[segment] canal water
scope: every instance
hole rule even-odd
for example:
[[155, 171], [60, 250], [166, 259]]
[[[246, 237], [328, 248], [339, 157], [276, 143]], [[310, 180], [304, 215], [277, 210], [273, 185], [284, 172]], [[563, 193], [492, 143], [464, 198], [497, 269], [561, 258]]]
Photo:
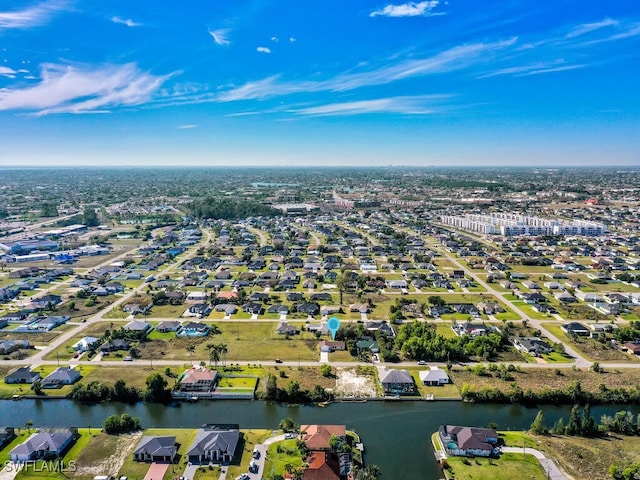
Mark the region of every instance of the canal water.
[[[491, 423], [497, 424], [499, 429], [510, 430], [528, 429], [539, 409], [515, 405], [473, 404], [458, 402], [407, 402], [401, 401], [354, 403], [336, 403], [323, 408], [315, 406], [287, 406], [258, 401], [228, 401], [185, 403], [173, 406], [140, 403], [132, 405], [113, 403], [85, 405], [67, 400], [24, 400], [19, 401], [0, 401], [0, 426], [22, 426], [30, 420], [34, 426], [56, 426], [99, 427], [108, 415], [126, 413], [140, 418], [143, 427], [198, 427], [205, 423], [237, 423], [242, 428], [276, 428], [281, 419], [289, 417], [299, 424], [345, 424], [359, 433], [366, 446], [365, 461], [380, 466], [384, 479], [392, 480], [439, 479], [440, 472], [431, 447], [430, 436], [443, 423], [476, 426], [487, 426]], [[561, 416], [568, 420], [570, 407], [546, 406], [543, 409], [547, 425], [551, 425]], [[601, 415], [614, 413], [620, 410], [629, 410], [636, 414], [640, 413], [640, 406], [620, 406], [592, 407], [593, 416], [599, 421]]]

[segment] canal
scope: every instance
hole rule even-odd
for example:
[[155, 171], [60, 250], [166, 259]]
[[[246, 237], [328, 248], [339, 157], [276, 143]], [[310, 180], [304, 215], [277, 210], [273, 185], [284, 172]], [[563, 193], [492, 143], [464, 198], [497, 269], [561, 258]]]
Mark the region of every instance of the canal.
[[[521, 430], [529, 427], [538, 410], [517, 405], [471, 404], [460, 402], [392, 402], [336, 403], [324, 408], [313, 406], [287, 406], [258, 401], [227, 401], [188, 403], [172, 406], [139, 403], [134, 405], [111, 403], [85, 405], [67, 400], [25, 400], [18, 401], [0, 401], [0, 426], [22, 426], [30, 420], [36, 426], [56, 426], [99, 427], [108, 415], [126, 413], [140, 418], [143, 427], [198, 427], [205, 423], [237, 423], [242, 428], [275, 428], [281, 419], [289, 417], [299, 424], [344, 424], [360, 433], [366, 447], [365, 461], [379, 465], [385, 479], [440, 479], [440, 472], [432, 452], [430, 436], [442, 423], [478, 426], [487, 426], [491, 423], [497, 424], [499, 429]], [[545, 421], [550, 425], [561, 416], [568, 420], [570, 406], [544, 406]], [[626, 409], [638, 414], [640, 410], [638, 406], [620, 406], [592, 407], [593, 416], [599, 421], [601, 415]]]

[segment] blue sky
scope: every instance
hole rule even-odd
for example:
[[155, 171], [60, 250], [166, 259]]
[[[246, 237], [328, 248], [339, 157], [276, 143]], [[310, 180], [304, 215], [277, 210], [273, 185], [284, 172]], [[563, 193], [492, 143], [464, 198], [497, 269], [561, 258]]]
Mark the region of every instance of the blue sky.
[[582, 0], [436, 0], [412, 2], [321, 0], [185, 0], [181, 2], [158, 0], [52, 0], [30, 1], [0, 0], [0, 165], [531, 165], [640, 165], [640, 3], [633, 0], [600, 1]]

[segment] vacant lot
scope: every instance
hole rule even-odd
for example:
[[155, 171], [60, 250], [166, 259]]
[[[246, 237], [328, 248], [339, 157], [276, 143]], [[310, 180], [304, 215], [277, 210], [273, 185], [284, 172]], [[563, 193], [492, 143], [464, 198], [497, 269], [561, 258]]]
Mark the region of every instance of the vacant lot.
[[596, 373], [589, 370], [584, 370], [568, 368], [562, 369], [526, 369], [521, 372], [509, 372], [514, 380], [505, 380], [491, 376], [479, 376], [470, 371], [453, 368], [451, 375], [456, 385], [460, 388], [465, 384], [476, 390], [485, 387], [498, 388], [504, 391], [509, 390], [514, 382], [524, 390], [531, 390], [538, 393], [544, 389], [566, 389], [573, 381], [580, 381], [583, 390], [591, 392], [598, 392], [601, 384], [609, 388], [628, 388], [636, 386], [640, 383], [637, 372], [630, 370], [614, 370], [603, 373]]
[[551, 323], [543, 323], [543, 327], [573, 348], [583, 353], [585, 357], [594, 361], [603, 362], [625, 362], [636, 363], [640, 361], [637, 356], [623, 352], [612, 347], [609, 342], [602, 342], [597, 339], [582, 337], [578, 337], [572, 338], [566, 335], [561, 329], [559, 325]]
[[462, 457], [451, 457], [447, 458], [447, 462], [455, 474], [455, 480], [482, 480], [511, 479], [544, 480], [547, 478], [545, 472], [536, 458], [532, 455], [525, 455], [519, 454], [507, 453], [501, 455], [499, 459], [491, 459], [481, 458], [469, 459]]
[[[578, 437], [547, 435], [530, 435], [518, 434], [519, 438], [526, 437], [527, 445], [542, 451], [547, 455], [555, 460], [561, 468], [576, 479], [603, 480], [610, 480], [611, 476], [607, 473], [610, 465], [624, 466], [640, 461], [640, 437], [610, 436], [592, 439], [587, 439]], [[522, 446], [522, 440], [518, 438], [512, 446]], [[528, 477], [513, 477], [523, 479]]]

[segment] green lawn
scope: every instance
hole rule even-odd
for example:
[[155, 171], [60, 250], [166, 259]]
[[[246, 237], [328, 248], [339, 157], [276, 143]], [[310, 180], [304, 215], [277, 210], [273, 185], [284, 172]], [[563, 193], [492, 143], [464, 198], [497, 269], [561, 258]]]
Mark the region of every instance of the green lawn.
[[294, 468], [301, 467], [304, 463], [304, 462], [297, 448], [295, 439], [275, 443], [269, 446], [264, 471], [269, 475], [277, 474], [284, 475], [285, 471], [285, 466], [290, 463]]
[[490, 459], [477, 457], [473, 459], [468, 459], [464, 457], [448, 457], [447, 462], [451, 470], [447, 472], [447, 478], [454, 478], [450, 472], [455, 472], [455, 480], [501, 480], [505, 479], [540, 480], [544, 480], [547, 478], [544, 470], [536, 458], [532, 455], [528, 455], [505, 453], [498, 459]]
[[552, 352], [548, 354], [543, 354], [542, 357], [546, 362], [551, 363], [570, 363], [576, 361], [573, 357], [555, 352]]

